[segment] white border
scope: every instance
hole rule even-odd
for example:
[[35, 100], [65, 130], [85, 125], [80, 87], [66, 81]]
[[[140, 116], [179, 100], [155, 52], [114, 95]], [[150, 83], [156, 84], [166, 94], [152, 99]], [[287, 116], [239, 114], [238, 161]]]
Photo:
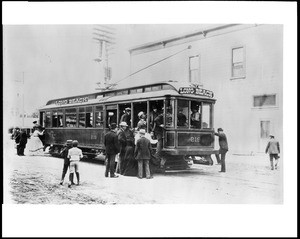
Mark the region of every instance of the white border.
[[[283, 148], [286, 161], [293, 163], [285, 163], [284, 176], [284, 204], [275, 206], [269, 205], [157, 205], [87, 206], [9, 205], [2, 205], [2, 211], [3, 237], [10, 237], [45, 236], [49, 237], [62, 236], [116, 236], [120, 237], [131, 236], [172, 236], [177, 237], [214, 236], [218, 237], [251, 236], [286, 237], [297, 236], [297, 171], [297, 151], [297, 117], [296, 113], [297, 103], [297, 3], [290, 2], [185, 2], [104, 2], [100, 3], [88, 2], [52, 2], [2, 2], [2, 24], [92, 24], [103, 23], [142, 24], [150, 23], [154, 24], [165, 23], [255, 23], [284, 24], [284, 141]], [[77, 221], [75, 226], [68, 226], [68, 218]], [[119, 222], [128, 222], [123, 224]]]

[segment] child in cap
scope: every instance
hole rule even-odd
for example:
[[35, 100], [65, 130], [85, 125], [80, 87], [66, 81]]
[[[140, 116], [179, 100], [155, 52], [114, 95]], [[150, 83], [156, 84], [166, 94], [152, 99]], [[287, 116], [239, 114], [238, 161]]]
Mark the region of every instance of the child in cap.
[[63, 185], [64, 178], [70, 165], [70, 161], [68, 157], [69, 148], [70, 150], [72, 147], [72, 140], [67, 140], [65, 146], [60, 153], [60, 156], [64, 158], [64, 163], [63, 168], [62, 175], [60, 183], [60, 185]]
[[83, 157], [82, 150], [77, 147], [78, 146], [78, 142], [79, 141], [75, 140], [72, 142], [73, 148], [69, 149], [68, 153], [68, 157], [70, 160], [70, 175], [69, 177], [70, 181], [68, 187], [72, 187], [70, 186], [75, 183], [73, 181], [74, 176], [74, 172], [76, 172], [77, 180], [77, 184], [78, 186], [80, 181], [79, 172], [79, 162]]

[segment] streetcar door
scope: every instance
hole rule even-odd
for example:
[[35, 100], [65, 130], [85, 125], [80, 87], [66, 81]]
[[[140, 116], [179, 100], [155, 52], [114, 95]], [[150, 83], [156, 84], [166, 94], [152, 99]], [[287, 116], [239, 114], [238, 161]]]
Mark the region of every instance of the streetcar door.
[[119, 123], [117, 121], [117, 105], [108, 105], [110, 106], [106, 106], [106, 128], [109, 128], [111, 124], [112, 123], [117, 123], [115, 124]]

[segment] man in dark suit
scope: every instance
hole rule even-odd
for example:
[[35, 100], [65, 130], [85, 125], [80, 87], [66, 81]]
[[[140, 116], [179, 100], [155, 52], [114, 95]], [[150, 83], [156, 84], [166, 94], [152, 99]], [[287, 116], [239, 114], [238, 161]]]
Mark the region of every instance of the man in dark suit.
[[138, 178], [142, 179], [143, 177], [143, 167], [145, 168], [146, 176], [147, 179], [153, 178], [152, 177], [150, 174], [149, 162], [151, 157], [151, 144], [149, 139], [145, 138], [145, 133], [146, 133], [145, 129], [140, 129], [139, 134], [140, 132], [141, 137], [137, 140], [137, 143], [135, 149], [134, 155], [136, 160], [138, 160]]
[[118, 137], [116, 131], [116, 123], [111, 123], [111, 127], [109, 132], [105, 134], [104, 141], [104, 143], [106, 151], [106, 162], [105, 177], [108, 177], [108, 173], [110, 172], [110, 177], [113, 178], [119, 177], [115, 174], [115, 158], [117, 154], [118, 154], [120, 149], [119, 146]]
[[21, 156], [25, 156], [24, 153], [24, 149], [26, 148], [27, 140], [27, 134], [25, 129], [22, 129], [21, 131], [19, 144], [18, 147], [18, 155]]
[[[228, 147], [227, 138], [222, 128], [218, 128], [218, 133], [214, 133], [215, 135], [219, 137], [219, 144], [220, 148], [219, 150], [219, 154], [216, 154], [215, 155], [217, 159], [217, 161], [221, 163], [221, 171], [218, 172], [224, 172], [226, 171], [225, 164], [225, 157], [228, 150]], [[219, 155], [220, 153], [221, 155], [221, 161]]]
[[163, 111], [161, 111], [159, 115], [154, 119], [154, 125], [153, 132], [154, 132], [156, 136], [158, 141], [156, 150], [155, 157], [160, 160], [160, 168], [163, 169], [166, 161], [162, 156], [163, 141], [164, 125], [164, 118]]

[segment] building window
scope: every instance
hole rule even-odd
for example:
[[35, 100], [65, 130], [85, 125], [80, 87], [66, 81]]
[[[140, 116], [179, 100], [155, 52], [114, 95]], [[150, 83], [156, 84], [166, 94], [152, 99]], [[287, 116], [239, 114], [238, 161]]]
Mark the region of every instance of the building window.
[[270, 121], [261, 121], [260, 124], [260, 137], [263, 139], [265, 139], [269, 137], [270, 133]]
[[243, 47], [232, 48], [232, 77], [236, 78], [237, 77], [244, 77], [245, 75], [245, 48]]
[[200, 84], [200, 56], [199, 55], [195, 56], [189, 57], [189, 82], [191, 83]]
[[276, 106], [276, 95], [274, 94], [270, 95], [266, 95], [256, 96], [253, 97], [253, 106], [256, 107], [263, 107], [272, 106]]

